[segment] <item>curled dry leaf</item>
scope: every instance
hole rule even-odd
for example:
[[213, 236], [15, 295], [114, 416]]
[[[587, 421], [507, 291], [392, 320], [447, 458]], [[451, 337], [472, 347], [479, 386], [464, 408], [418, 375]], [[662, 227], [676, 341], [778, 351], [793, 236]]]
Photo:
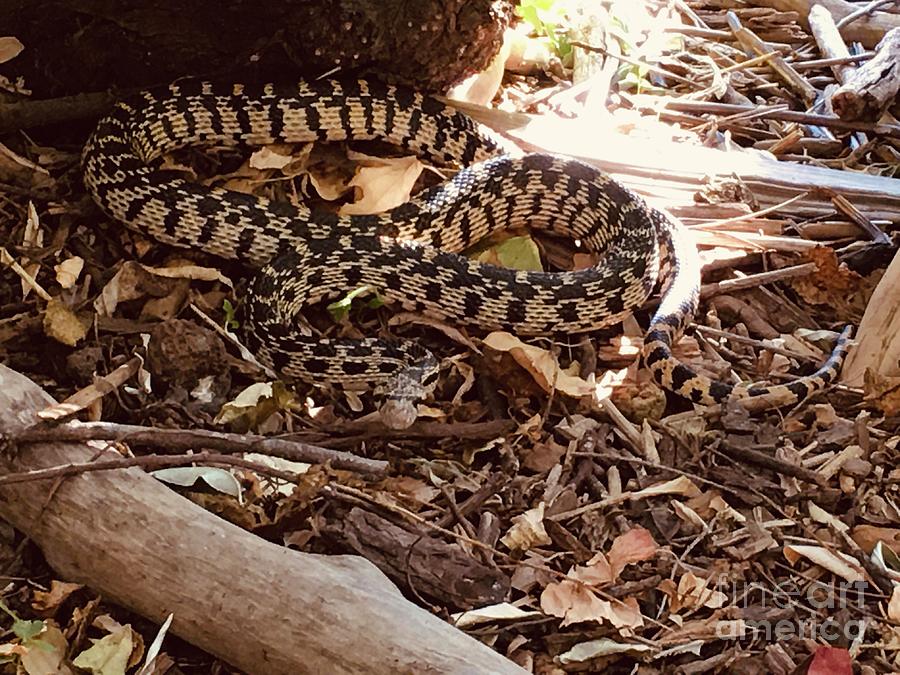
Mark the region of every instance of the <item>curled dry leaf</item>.
[[900, 586], [894, 585], [887, 609], [887, 615], [889, 619], [895, 622], [900, 621]]
[[43, 612], [55, 612], [58, 607], [73, 593], [83, 588], [83, 584], [69, 583], [63, 582], [56, 580], [52, 580], [50, 590], [46, 592], [45, 591], [35, 590], [31, 604], [34, 609]]
[[643, 625], [643, 619], [635, 598], [627, 598], [622, 602], [610, 602], [599, 597], [589, 588], [615, 582], [626, 565], [652, 558], [659, 548], [648, 530], [638, 527], [616, 537], [608, 553], [599, 552], [585, 565], [573, 567], [568, 574], [569, 579], [548, 584], [541, 595], [541, 608], [545, 613], [564, 618], [563, 625], [580, 621], [607, 621], [618, 628], [626, 627], [633, 628]]
[[54, 267], [56, 274], [56, 279], [62, 288], [67, 289], [72, 288], [78, 279], [84, 266], [84, 260], [79, 256], [73, 256], [61, 262]]
[[618, 642], [608, 638], [602, 638], [576, 644], [569, 650], [558, 656], [560, 664], [579, 663], [600, 657], [629, 652], [635, 653], [655, 651], [653, 646], [639, 643], [626, 643]]
[[807, 670], [807, 675], [852, 675], [854, 671], [850, 654], [847, 649], [822, 645], [818, 645]]
[[270, 146], [264, 146], [253, 152], [249, 160], [249, 166], [254, 169], [260, 170], [273, 169], [281, 169], [291, 163], [294, 159], [290, 154], [282, 154]]
[[501, 49], [484, 70], [480, 72], [470, 76], [454, 87], [448, 92], [448, 98], [455, 100], [481, 105], [488, 105], [494, 98], [502, 81], [505, 71], [505, 67], [511, 48], [510, 30], [506, 32]]
[[0, 63], [4, 63], [11, 60], [20, 54], [24, 47], [24, 45], [16, 38], [12, 36], [4, 36], [0, 38]]
[[[94, 643], [90, 648], [80, 653], [73, 661], [74, 665], [97, 675], [124, 675], [132, 664], [132, 655], [136, 647], [135, 635], [130, 625], [120, 626], [120, 627]], [[138, 662], [142, 654], [139, 654], [134, 663]]]
[[[27, 209], [26, 223], [24, 228], [22, 240], [22, 245], [27, 248], [39, 248], [43, 246], [43, 231], [40, 227], [40, 222], [38, 214], [33, 202], [29, 201]], [[21, 265], [30, 277], [34, 278], [40, 268], [39, 262], [29, 262], [27, 258], [23, 258]], [[22, 293], [23, 299], [27, 298], [31, 290], [31, 285], [24, 277], [21, 281]]]
[[350, 204], [343, 205], [339, 212], [343, 214], [370, 214], [383, 212], [409, 201], [411, 191], [424, 167], [417, 157], [413, 156], [396, 158], [380, 158], [363, 155], [359, 153], [347, 153], [350, 158], [360, 161], [360, 165], [350, 184], [361, 192], [361, 198]]
[[15, 652], [20, 655], [22, 669], [29, 675], [70, 675], [73, 671], [65, 662], [68, 644], [65, 636], [54, 621], [46, 621], [44, 629], [37, 637], [29, 639], [24, 645], [16, 645], [20, 651]]
[[548, 584], [541, 596], [541, 608], [544, 613], [563, 618], [562, 625], [588, 621], [600, 623], [608, 622], [617, 628], [635, 629], [643, 625], [643, 618], [635, 598], [630, 597], [620, 601], [611, 602], [601, 598], [584, 584], [573, 580], [565, 580], [558, 583]]
[[871, 525], [860, 525], [852, 529], [851, 537], [858, 546], [868, 554], [872, 553], [878, 543], [880, 543], [889, 548], [896, 554], [900, 554], [900, 529], [896, 528], [882, 527]]
[[616, 580], [621, 572], [627, 565], [652, 558], [659, 548], [648, 529], [636, 527], [615, 538], [608, 554], [609, 563], [614, 577]]
[[793, 565], [800, 559], [804, 558], [829, 571], [848, 582], [864, 582], [866, 578], [863, 567], [855, 558], [838, 551], [832, 551], [820, 546], [802, 545], [786, 545], [783, 550], [786, 559]]
[[525, 551], [535, 546], [549, 545], [552, 541], [546, 532], [543, 523], [545, 505], [542, 501], [538, 506], [512, 518], [513, 525], [499, 541], [512, 550], [520, 550]]
[[132, 261], [126, 261], [104, 288], [94, 302], [94, 309], [100, 316], [112, 316], [118, 304], [150, 295], [156, 297], [166, 297], [170, 289], [165, 280], [172, 279], [184, 279], [208, 281], [218, 281], [228, 286], [234, 287], [230, 280], [215, 269], [189, 264], [177, 264], [170, 267], [151, 267]]
[[495, 331], [486, 336], [483, 341], [485, 345], [497, 351], [509, 353], [517, 363], [527, 370], [542, 389], [548, 392], [554, 389], [575, 398], [594, 394], [596, 386], [577, 376], [569, 373], [561, 368], [555, 356], [547, 350], [524, 343], [512, 334], [502, 331]]
[[716, 609], [721, 607], [727, 602], [728, 598], [724, 593], [708, 588], [710, 579], [698, 577], [689, 571], [679, 579], [677, 587], [671, 579], [664, 579], [657, 587], [669, 597], [671, 613], [678, 613], [682, 608], [693, 609], [704, 607], [711, 609]]
[[634, 492], [630, 496], [631, 499], [640, 499], [667, 494], [678, 494], [692, 498], [701, 494], [700, 490], [691, 480], [684, 476], [680, 476], [674, 479], [660, 483], [655, 484], [641, 490]]
[[845, 532], [849, 530], [849, 526], [830, 513], [826, 511], [810, 500], [808, 504], [808, 511], [813, 521], [828, 525], [837, 531], [841, 532]]
[[496, 623], [502, 621], [519, 621], [530, 618], [536, 618], [541, 616], [540, 612], [523, 610], [506, 602], [480, 608], [452, 615], [454, 625], [461, 629], [468, 628], [488, 623]]

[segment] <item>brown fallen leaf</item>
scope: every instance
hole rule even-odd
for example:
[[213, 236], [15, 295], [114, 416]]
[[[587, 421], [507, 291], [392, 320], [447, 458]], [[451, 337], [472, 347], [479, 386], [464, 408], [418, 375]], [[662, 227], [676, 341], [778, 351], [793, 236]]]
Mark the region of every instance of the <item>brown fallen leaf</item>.
[[486, 336], [483, 341], [486, 346], [497, 351], [509, 353], [520, 366], [527, 370], [541, 388], [548, 393], [554, 389], [575, 398], [594, 394], [596, 386], [577, 376], [573, 375], [562, 369], [553, 353], [547, 350], [524, 343], [512, 334], [502, 331], [495, 331]]
[[70, 595], [84, 587], [82, 584], [70, 583], [63, 582], [56, 580], [52, 580], [50, 591], [45, 591], [35, 590], [31, 604], [34, 609], [41, 612], [45, 612], [54, 613], [58, 608]]
[[513, 525], [499, 541], [512, 550], [520, 550], [525, 551], [535, 546], [549, 545], [552, 541], [545, 531], [543, 523], [545, 505], [542, 501], [538, 506], [512, 518]]
[[804, 251], [804, 257], [816, 264], [818, 268], [815, 274], [792, 278], [790, 282], [792, 286], [803, 299], [811, 304], [828, 305], [837, 308], [849, 308], [849, 299], [858, 289], [862, 277], [839, 261], [834, 249], [823, 245]]
[[541, 596], [541, 608], [544, 613], [563, 618], [562, 625], [588, 621], [600, 623], [608, 622], [617, 628], [637, 628], [643, 625], [643, 618], [635, 598], [628, 598], [614, 603], [600, 598], [584, 584], [573, 580], [565, 580], [561, 582], [548, 584]]
[[850, 535], [853, 540], [864, 551], [870, 555], [879, 542], [891, 549], [895, 554], [900, 555], [900, 528], [879, 527], [872, 525], [860, 525], [853, 528]]

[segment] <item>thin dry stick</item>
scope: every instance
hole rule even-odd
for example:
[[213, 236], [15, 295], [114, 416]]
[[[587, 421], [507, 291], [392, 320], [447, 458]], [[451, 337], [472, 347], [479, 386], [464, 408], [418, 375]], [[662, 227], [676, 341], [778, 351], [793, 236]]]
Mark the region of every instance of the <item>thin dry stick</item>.
[[815, 273], [818, 267], [815, 263], [805, 263], [803, 264], [755, 274], [736, 279], [731, 279], [705, 284], [701, 288], [701, 297], [705, 299], [720, 294], [759, 286], [791, 278], [806, 276]]
[[[761, 118], [802, 123], [851, 131], [859, 131], [883, 135], [894, 138], [900, 138], [900, 125], [884, 124], [857, 121], [853, 122], [826, 115], [808, 113], [778, 108], [770, 108], [760, 115]], [[697, 114], [730, 115], [741, 113], [755, 113], [759, 111], [758, 106], [735, 104], [679, 100], [670, 100], [660, 107], [660, 100], [636, 94], [629, 99], [639, 108], [660, 112], [671, 111]]]
[[201, 452], [196, 454], [182, 455], [149, 455], [138, 457], [127, 457], [83, 463], [63, 465], [0, 476], [0, 486], [9, 484], [51, 479], [61, 477], [96, 471], [115, 470], [136, 467], [152, 470], [197, 464], [223, 465], [249, 469], [258, 473], [290, 482], [296, 482], [298, 474], [281, 470], [256, 462], [233, 456], [217, 453]]
[[717, 329], [702, 325], [696, 325], [694, 329], [701, 333], [716, 337], [722, 337], [734, 342], [738, 342], [752, 346], [802, 361], [815, 362], [815, 358], [773, 345], [767, 341], [752, 338], [731, 332]]
[[844, 57], [827, 58], [791, 63], [795, 70], [801, 70], [814, 69], [836, 65], [841, 65], [851, 63], [868, 61], [875, 56], [875, 52], [870, 51], [855, 55], [851, 55]]
[[796, 202], [806, 198], [810, 195], [810, 191], [805, 191], [780, 203], [757, 211], [724, 219], [716, 220], [696, 225], [690, 226], [694, 229], [713, 229], [732, 224], [761, 217], [777, 211], [782, 210]]
[[[816, 89], [793, 69], [781, 56], [776, 55], [769, 57], [768, 64], [782, 79], [788, 86], [802, 98], [807, 105], [812, 105], [816, 100], [818, 93]], [[767, 54], [770, 50], [767, 44], [756, 35], [753, 31], [742, 25], [737, 15], [732, 11], [727, 11], [726, 20], [735, 37], [741, 45], [759, 55]]]
[[815, 471], [779, 459], [773, 455], [737, 445], [726, 441], [722, 446], [727, 452], [713, 449], [714, 453], [718, 455], [725, 454], [733, 459], [738, 458], [743, 461], [772, 470], [780, 474], [796, 478], [820, 486], [825, 486], [828, 482], [823, 475]]
[[53, 404], [37, 413], [37, 417], [43, 420], [58, 422], [65, 418], [70, 417], [85, 409], [104, 396], [116, 390], [135, 375], [141, 368], [143, 360], [136, 355], [107, 375], [96, 379], [93, 383], [79, 390], [61, 402]]
[[251, 452], [279, 457], [287, 460], [311, 463], [329, 463], [335, 468], [370, 474], [384, 474], [389, 466], [387, 462], [363, 458], [352, 454], [295, 441], [244, 434], [235, 434], [204, 430], [190, 430], [168, 429], [101, 422], [74, 422], [63, 425], [55, 426], [35, 426], [28, 428], [8, 439], [17, 443], [51, 442], [101, 440], [139, 445], [172, 451], [195, 450], [201, 448], [211, 449], [223, 453], [246, 453]]
[[619, 54], [612, 53], [602, 47], [575, 40], [570, 40], [570, 46], [580, 48], [592, 52], [600, 53], [610, 58], [643, 68], [664, 76], [673, 80], [699, 88], [703, 85], [692, 80], [671, 72], [665, 69], [642, 60], [632, 58]]
[[0, 246], [0, 263], [8, 266], [29, 286], [45, 301], [49, 302], [52, 298], [42, 286], [37, 282], [35, 278], [26, 271], [12, 256], [5, 247]]
[[871, 15], [877, 8], [891, 4], [895, 4], [898, 0], [874, 0], [865, 6], [849, 14], [839, 21], [838, 21], [836, 25], [838, 29], [841, 29], [853, 22], [867, 15]]

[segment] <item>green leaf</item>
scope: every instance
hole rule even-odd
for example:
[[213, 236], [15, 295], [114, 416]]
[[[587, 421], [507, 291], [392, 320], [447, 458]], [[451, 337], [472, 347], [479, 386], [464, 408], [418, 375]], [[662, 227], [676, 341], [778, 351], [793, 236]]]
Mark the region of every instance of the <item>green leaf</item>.
[[335, 322], [341, 322], [348, 316], [353, 299], [361, 295], [376, 291], [372, 286], [362, 286], [346, 294], [343, 298], [328, 305], [327, 308], [332, 315]]
[[1, 599], [0, 602], [0, 611], [4, 612], [14, 620], [11, 628], [15, 635], [24, 641], [39, 635], [44, 628], [44, 622], [36, 620], [32, 621], [28, 621], [20, 619], [17, 614], [10, 609]]
[[225, 314], [225, 328], [231, 330], [235, 330], [239, 328], [239, 323], [235, 317], [235, 309], [228, 299], [223, 299], [223, 310]]
[[522, 0], [516, 10], [517, 14], [530, 25], [535, 33], [540, 36], [546, 36], [550, 41], [552, 47], [561, 58], [565, 58], [571, 53], [572, 49], [567, 36], [556, 34], [560, 23], [565, 23], [566, 14], [565, 9], [565, 3], [554, 0]]
[[527, 6], [523, 4], [517, 8], [517, 12], [522, 19], [532, 26], [534, 31], [540, 34], [543, 32], [543, 25], [538, 15], [537, 9], [533, 6]]
[[514, 269], [530, 271], [543, 271], [539, 250], [533, 239], [526, 236], [519, 236], [510, 238], [495, 247], [493, 247], [498, 260], [502, 266]]
[[37, 620], [25, 621], [27, 620], [16, 619], [13, 623], [12, 630], [16, 636], [20, 638], [24, 642], [39, 635], [44, 630], [44, 622]]

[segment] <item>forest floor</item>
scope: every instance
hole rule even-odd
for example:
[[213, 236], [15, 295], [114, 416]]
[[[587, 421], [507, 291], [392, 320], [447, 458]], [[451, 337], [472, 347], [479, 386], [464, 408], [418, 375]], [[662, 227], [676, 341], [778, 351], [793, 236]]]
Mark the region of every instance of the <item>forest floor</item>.
[[[176, 250], [122, 229], [93, 206], [80, 181], [80, 146], [21, 131], [0, 137], [0, 360], [70, 405], [62, 417], [96, 423], [79, 438], [136, 438], [136, 425], [148, 432], [137, 441], [109, 444], [116, 456], [145, 468], [179, 494], [266, 540], [318, 555], [353, 553], [370, 558], [412, 599], [532, 672], [873, 673], [900, 669], [900, 515], [897, 504], [900, 385], [897, 368], [898, 263], [891, 265], [900, 205], [900, 125], [887, 112], [877, 120], [845, 121], [832, 115], [829, 95], [876, 54], [851, 41], [851, 56], [834, 58], [807, 26], [807, 15], [746, 4], [729, 11], [714, 0], [666, 3], [613, 2], [596, 12], [576, 13], [572, 2], [527, 0], [496, 64], [449, 94], [481, 121], [531, 149], [574, 154], [599, 166], [695, 231], [703, 260], [702, 310], [676, 348], [678, 358], [717, 380], [787, 382], [823, 362], [843, 325], [857, 326], [857, 346], [838, 384], [791, 408], [752, 414], [738, 403], [698, 408], [656, 387], [638, 357], [648, 311], [588, 337], [521, 340], [505, 333], [479, 334], [347, 296], [309, 312], [313, 329], [334, 337], [399, 336], [425, 342], [443, 361], [438, 389], [409, 430], [386, 429], [370, 394], [276, 382], [241, 349], [241, 304], [247, 290], [247, 271], [198, 252]], [[0, 606], [11, 618], [0, 648], [3, 672], [137, 672], [234, 672], [227, 665], [171, 635], [147, 654], [160, 627], [53, 573], [36, 546], [5, 523], [0, 528], [0, 569], [6, 584]], [[244, 156], [220, 149], [184, 150], [165, 158], [165, 167], [193, 180], [278, 200], [292, 200], [314, 188], [325, 208], [361, 213], [383, 210], [442, 180], [439, 170], [376, 144], [269, 145]], [[592, 265], [597, 257], [560, 238], [517, 232], [470, 254], [485, 262], [527, 269], [572, 270]], [[233, 431], [230, 448], [211, 463], [197, 463], [185, 430]], [[0, 37], [0, 59], [15, 64], [17, 40]], [[268, 455], [256, 434], [289, 442]], [[5, 90], [23, 92], [27, 83], [4, 81]]]

